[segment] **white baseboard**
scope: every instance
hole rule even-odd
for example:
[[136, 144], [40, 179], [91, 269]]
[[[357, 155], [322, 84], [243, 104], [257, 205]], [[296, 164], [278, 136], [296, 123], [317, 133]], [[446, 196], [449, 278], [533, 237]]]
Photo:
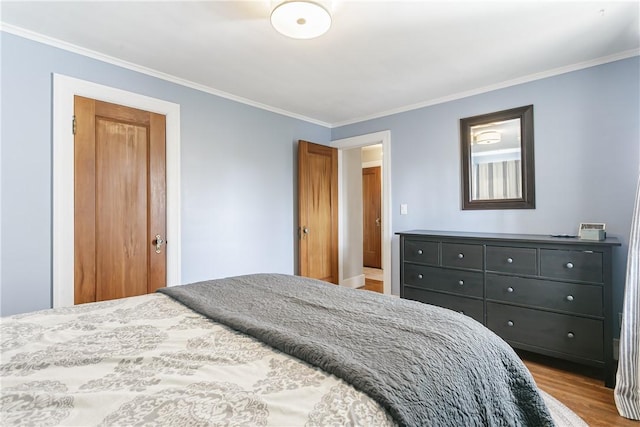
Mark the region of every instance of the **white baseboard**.
[[348, 278], [346, 278], [340, 281], [340, 286], [342, 286], [352, 288], [359, 288], [364, 286], [365, 284], [365, 276], [366, 275], [363, 274], [355, 276]]

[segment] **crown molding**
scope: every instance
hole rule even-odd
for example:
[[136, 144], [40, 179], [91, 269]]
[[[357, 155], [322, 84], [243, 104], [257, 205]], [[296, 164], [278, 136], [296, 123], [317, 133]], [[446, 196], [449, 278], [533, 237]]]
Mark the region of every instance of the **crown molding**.
[[92, 50], [88, 49], [57, 39], [26, 29], [2, 22], [0, 22], [0, 31], [6, 32], [14, 35], [74, 53], [153, 77], [233, 101], [264, 110], [329, 128], [331, 128], [330, 124], [325, 122], [261, 103], [225, 92], [211, 87], [165, 73]]
[[91, 58], [137, 72], [233, 101], [278, 114], [322, 126], [330, 129], [410, 111], [456, 100], [505, 88], [563, 74], [588, 68], [640, 55], [640, 49], [633, 49], [602, 57], [521, 77], [495, 84], [482, 87], [389, 110], [340, 122], [332, 123], [325, 122], [241, 97], [149, 68], [88, 49], [26, 29], [2, 22], [0, 22], [0, 30], [5, 32]]
[[348, 125], [401, 113], [448, 102], [505, 88], [563, 74], [629, 58], [640, 55], [640, 49], [632, 49], [611, 55], [590, 60], [533, 74], [491, 85], [438, 98], [390, 110], [337, 123], [333, 123], [331, 127], [335, 128]]

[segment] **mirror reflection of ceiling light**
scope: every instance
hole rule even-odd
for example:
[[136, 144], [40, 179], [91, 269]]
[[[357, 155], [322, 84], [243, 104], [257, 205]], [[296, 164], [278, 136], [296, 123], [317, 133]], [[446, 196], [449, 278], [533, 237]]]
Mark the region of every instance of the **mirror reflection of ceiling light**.
[[328, 31], [331, 25], [331, 16], [328, 10], [318, 3], [310, 1], [285, 1], [274, 8], [271, 14], [271, 23], [276, 30], [285, 36], [296, 39], [310, 39], [318, 37], [322, 35]]
[[485, 132], [480, 132], [475, 135], [474, 140], [474, 144], [486, 145], [493, 144], [497, 143], [501, 141], [501, 136], [500, 132], [496, 131], [483, 131]]

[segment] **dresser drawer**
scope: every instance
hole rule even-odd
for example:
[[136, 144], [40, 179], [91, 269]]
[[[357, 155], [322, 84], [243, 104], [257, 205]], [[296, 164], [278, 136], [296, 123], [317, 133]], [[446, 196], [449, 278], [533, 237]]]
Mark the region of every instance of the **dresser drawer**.
[[483, 266], [483, 246], [474, 244], [442, 243], [442, 265], [448, 267], [456, 267], [482, 270]]
[[428, 291], [410, 287], [405, 287], [403, 298], [417, 301], [442, 307], [456, 311], [466, 315], [482, 323], [484, 322], [483, 316], [484, 310], [484, 305], [483, 300], [474, 299]]
[[603, 321], [512, 306], [487, 302], [487, 327], [515, 347], [521, 344], [594, 361], [603, 361]]
[[[460, 311], [487, 325], [516, 348], [594, 366], [602, 366], [606, 387], [612, 387], [615, 382], [616, 363], [613, 357], [612, 332], [616, 323], [613, 311], [612, 292], [613, 249], [621, 244], [611, 237], [601, 241], [556, 238], [548, 235], [531, 235], [415, 230], [400, 234], [401, 257], [400, 261], [401, 275], [400, 292], [403, 297]], [[424, 245], [433, 245], [430, 253]], [[414, 252], [422, 248], [421, 257]], [[460, 289], [459, 280], [464, 282]]]
[[504, 247], [500, 246], [487, 246], [486, 251], [486, 269], [489, 271], [494, 271], [518, 274], [535, 275], [537, 272], [537, 250], [534, 248]]
[[486, 277], [486, 299], [529, 306], [578, 314], [597, 316], [603, 316], [603, 290], [601, 286], [570, 283], [536, 279], [507, 276], [489, 273]]
[[540, 275], [546, 277], [583, 281], [598, 283], [602, 283], [603, 279], [603, 259], [602, 252], [564, 250], [540, 249]]
[[429, 267], [420, 265], [405, 263], [403, 278], [404, 284], [422, 288], [449, 292], [467, 296], [483, 297], [483, 273], [470, 271], [458, 270], [450, 270], [434, 267]]
[[407, 261], [432, 265], [438, 265], [438, 242], [418, 240], [406, 239], [404, 243], [404, 260]]

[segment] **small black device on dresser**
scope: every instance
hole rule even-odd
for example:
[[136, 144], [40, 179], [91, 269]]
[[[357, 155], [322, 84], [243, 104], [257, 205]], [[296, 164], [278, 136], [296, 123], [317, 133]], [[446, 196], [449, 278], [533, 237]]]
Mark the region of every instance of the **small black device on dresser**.
[[615, 381], [615, 366], [613, 358], [612, 267], [612, 247], [621, 245], [615, 237], [599, 241], [536, 235], [430, 231], [417, 230], [397, 233], [400, 237], [400, 297], [456, 310], [482, 323], [509, 343], [512, 347], [584, 364], [603, 368], [605, 385], [612, 388]]

